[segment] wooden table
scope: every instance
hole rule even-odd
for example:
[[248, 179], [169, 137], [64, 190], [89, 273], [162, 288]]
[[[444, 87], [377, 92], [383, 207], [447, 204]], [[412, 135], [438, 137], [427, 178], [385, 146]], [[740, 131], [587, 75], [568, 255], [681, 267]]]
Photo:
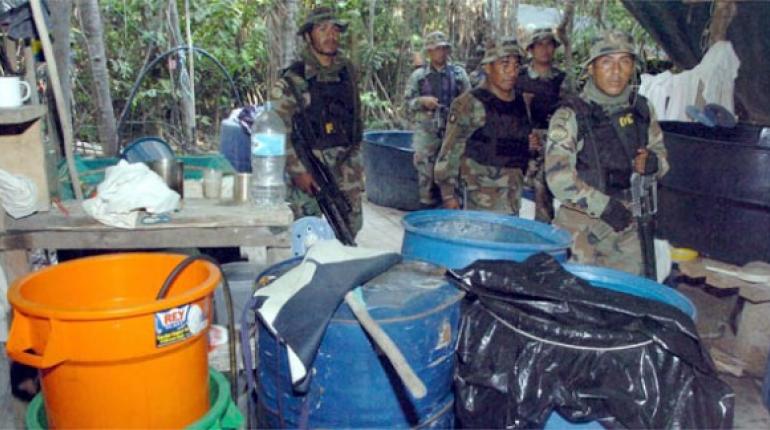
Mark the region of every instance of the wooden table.
[[10, 280], [22, 274], [24, 270], [19, 266], [26, 257], [26, 250], [34, 248], [61, 249], [142, 249], [198, 247], [264, 247], [268, 258], [273, 251], [283, 252], [290, 247], [289, 229], [293, 216], [288, 206], [272, 209], [267, 209], [244, 205], [235, 205], [213, 200], [189, 199], [183, 201], [183, 209], [170, 215], [172, 220], [167, 223], [141, 225], [133, 229], [122, 229], [102, 224], [86, 214], [77, 202], [65, 202], [63, 206], [67, 213], [52, 206], [51, 211], [16, 220], [6, 216], [4, 230], [0, 234], [0, 251], [4, 251], [7, 274]]

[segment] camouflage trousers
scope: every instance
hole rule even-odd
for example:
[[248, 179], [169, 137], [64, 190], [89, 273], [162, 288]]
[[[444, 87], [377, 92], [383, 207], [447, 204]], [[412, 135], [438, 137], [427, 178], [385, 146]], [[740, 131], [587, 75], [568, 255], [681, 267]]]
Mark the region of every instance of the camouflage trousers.
[[425, 205], [432, 205], [438, 203], [437, 193], [437, 189], [434, 183], [434, 168], [437, 156], [441, 147], [442, 141], [435, 132], [428, 132], [418, 128], [414, 133], [412, 146], [414, 150], [413, 163], [417, 173], [420, 202]]
[[483, 165], [466, 158], [461, 165], [461, 178], [463, 189], [464, 208], [472, 210], [482, 210], [505, 214], [518, 214], [520, 207], [524, 178], [522, 170], [518, 168], [505, 168]]
[[[354, 235], [363, 227], [362, 196], [364, 190], [363, 177], [363, 167], [360, 146], [351, 151], [346, 148], [333, 148], [322, 150], [313, 150], [314, 154], [328, 167], [342, 193], [352, 209], [347, 215], [348, 219], [348, 226]], [[321, 216], [322, 212], [315, 198], [292, 185], [288, 186], [287, 199], [296, 219], [305, 216]]]
[[639, 237], [635, 222], [623, 232], [616, 232], [607, 224], [599, 219], [591, 217], [574, 209], [561, 205], [553, 224], [565, 229], [571, 233], [573, 242], [572, 244], [570, 261], [578, 263], [607, 267], [642, 276], [642, 257]]

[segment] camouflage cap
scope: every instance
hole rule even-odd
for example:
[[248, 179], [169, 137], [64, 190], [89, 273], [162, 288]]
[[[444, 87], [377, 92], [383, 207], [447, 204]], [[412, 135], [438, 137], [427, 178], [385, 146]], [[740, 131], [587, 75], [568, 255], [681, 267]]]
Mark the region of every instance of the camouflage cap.
[[434, 49], [438, 47], [452, 47], [447, 37], [444, 33], [439, 31], [435, 31], [428, 34], [424, 37], [424, 49], [429, 50]]
[[589, 53], [589, 57], [582, 67], [586, 67], [596, 59], [602, 56], [617, 53], [627, 53], [636, 57], [635, 47], [633, 39], [630, 35], [624, 32], [616, 30], [611, 30], [603, 33], [593, 40]]
[[485, 54], [481, 61], [481, 65], [491, 63], [499, 59], [511, 56], [517, 57], [520, 62], [525, 56], [515, 37], [507, 36], [495, 41], [488, 42], [485, 48]]
[[303, 23], [297, 32], [297, 35], [301, 36], [311, 31], [315, 25], [319, 24], [325, 21], [330, 21], [339, 28], [341, 32], [345, 32], [347, 28], [348, 23], [338, 19], [334, 10], [328, 7], [319, 7], [311, 10]]
[[534, 44], [544, 40], [550, 40], [554, 43], [554, 47], [557, 48], [561, 45], [551, 28], [538, 28], [532, 32], [527, 40], [526, 49], [529, 50]]

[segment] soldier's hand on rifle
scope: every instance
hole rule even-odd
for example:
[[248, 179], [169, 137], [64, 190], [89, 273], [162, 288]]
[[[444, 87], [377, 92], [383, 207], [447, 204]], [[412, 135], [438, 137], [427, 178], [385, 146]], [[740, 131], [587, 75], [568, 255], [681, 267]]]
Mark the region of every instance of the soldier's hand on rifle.
[[459, 201], [456, 197], [452, 197], [444, 200], [443, 203], [444, 208], [449, 209], [460, 209], [460, 205]]
[[529, 134], [528, 138], [529, 146], [529, 150], [535, 152], [539, 152], [542, 148], [542, 141], [541, 141], [539, 133], [538, 133], [534, 131]]
[[626, 229], [632, 223], [633, 219], [632, 213], [630, 212], [622, 202], [611, 197], [606, 207], [600, 216], [600, 219], [610, 225], [615, 232], [620, 232]]
[[639, 174], [644, 175], [655, 174], [658, 170], [658, 160], [656, 154], [646, 149], [638, 149], [636, 157], [634, 159], [634, 171]]
[[311, 174], [307, 173], [303, 173], [293, 177], [293, 182], [299, 189], [308, 194], [313, 195], [317, 192], [319, 188], [313, 178]]
[[437, 98], [432, 96], [421, 96], [419, 99], [421, 105], [426, 109], [430, 110], [434, 110], [438, 108], [439, 106], [439, 102]]

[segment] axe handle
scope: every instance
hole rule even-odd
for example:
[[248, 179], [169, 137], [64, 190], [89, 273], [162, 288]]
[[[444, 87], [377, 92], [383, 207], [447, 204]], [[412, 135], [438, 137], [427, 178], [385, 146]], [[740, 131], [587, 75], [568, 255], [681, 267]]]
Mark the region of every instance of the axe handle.
[[427, 394], [427, 390], [423, 382], [416, 374], [399, 349], [388, 335], [376, 321], [371, 316], [368, 311], [364, 302], [358, 297], [353, 290], [345, 294], [345, 301], [361, 325], [382, 351], [388, 359], [404, 384], [412, 396], [416, 399], [421, 399]]

